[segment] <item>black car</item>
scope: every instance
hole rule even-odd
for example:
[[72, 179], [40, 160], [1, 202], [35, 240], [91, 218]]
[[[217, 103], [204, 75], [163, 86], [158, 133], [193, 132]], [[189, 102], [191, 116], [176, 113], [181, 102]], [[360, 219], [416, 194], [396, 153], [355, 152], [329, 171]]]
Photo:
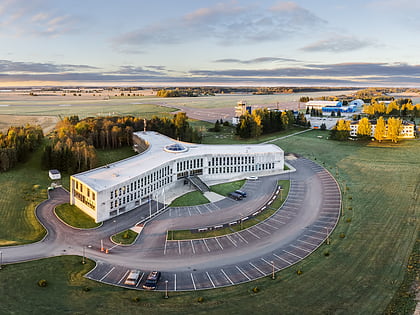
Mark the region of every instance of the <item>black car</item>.
[[230, 192], [228, 196], [233, 199], [236, 200], [242, 200], [243, 198], [243, 196], [235, 192]]
[[158, 281], [159, 281], [161, 274], [161, 272], [157, 271], [152, 271], [148, 276], [144, 285], [143, 286], [144, 289], [148, 290], [152, 290], [156, 289]]
[[239, 194], [243, 197], [245, 197], [243, 198], [247, 197], [247, 193], [241, 190], [235, 190], [235, 193]]

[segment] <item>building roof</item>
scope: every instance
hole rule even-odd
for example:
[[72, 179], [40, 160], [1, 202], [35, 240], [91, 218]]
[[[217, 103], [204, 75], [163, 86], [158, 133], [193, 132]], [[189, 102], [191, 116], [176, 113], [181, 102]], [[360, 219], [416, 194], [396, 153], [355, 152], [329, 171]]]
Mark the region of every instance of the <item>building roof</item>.
[[317, 100], [313, 100], [305, 103], [306, 106], [340, 106], [338, 105], [343, 103], [340, 101], [333, 101]]
[[284, 151], [274, 144], [233, 145], [209, 145], [189, 143], [178, 141], [153, 131], [135, 132], [134, 134], [148, 143], [149, 147], [142, 153], [124, 160], [78, 174], [72, 175], [96, 191], [101, 191], [108, 188], [127, 181], [130, 179], [155, 168], [167, 162], [181, 158], [198, 157], [207, 154], [230, 154], [228, 153], [245, 154], [281, 152]]

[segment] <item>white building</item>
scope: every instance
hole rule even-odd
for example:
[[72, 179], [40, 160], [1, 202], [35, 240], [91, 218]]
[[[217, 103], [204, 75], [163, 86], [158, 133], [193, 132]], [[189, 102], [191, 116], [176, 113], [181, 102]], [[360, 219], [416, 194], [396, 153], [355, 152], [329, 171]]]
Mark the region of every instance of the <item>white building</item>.
[[[402, 139], [414, 139], [415, 137], [415, 127], [414, 123], [407, 121], [403, 121], [402, 124], [402, 129], [399, 138]], [[357, 132], [359, 123], [359, 121], [352, 121], [350, 125], [350, 136], [355, 137], [357, 136]], [[371, 121], [371, 137], [374, 137], [374, 133], [376, 128], [376, 121]], [[386, 122], [385, 124], [385, 133], [384, 137], [386, 140], [387, 136], [387, 132], [388, 126]]]
[[115, 163], [71, 176], [70, 181], [70, 203], [77, 206], [98, 222], [106, 220], [131, 210], [147, 202], [155, 196], [162, 195], [163, 190], [169, 190], [177, 185], [182, 185], [185, 177], [196, 175], [204, 181], [209, 180], [229, 180], [254, 175], [270, 175], [282, 172], [284, 168], [284, 151], [272, 144], [240, 145], [206, 145], [180, 142], [155, 132], [148, 131], [134, 133], [134, 139], [135, 147], [141, 154]]
[[322, 110], [323, 107], [338, 107], [342, 106], [342, 102], [340, 101], [329, 101], [317, 100], [313, 100], [305, 103], [306, 108], [320, 110]]

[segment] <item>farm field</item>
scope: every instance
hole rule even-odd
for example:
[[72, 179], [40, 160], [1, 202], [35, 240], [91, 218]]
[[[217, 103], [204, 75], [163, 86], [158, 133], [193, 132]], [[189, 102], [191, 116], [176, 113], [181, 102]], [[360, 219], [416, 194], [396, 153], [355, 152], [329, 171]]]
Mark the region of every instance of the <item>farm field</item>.
[[[263, 314], [323, 314], [327, 313], [348, 314], [380, 314], [384, 311], [403, 279], [408, 257], [418, 236], [419, 198], [420, 183], [418, 175], [413, 171], [420, 168], [418, 157], [420, 141], [407, 141], [397, 144], [383, 143], [340, 142], [325, 140], [327, 133], [320, 131], [311, 131], [275, 142], [285, 151], [300, 154], [325, 166], [338, 180], [343, 191], [344, 214], [332, 236], [330, 245], [323, 245], [316, 252], [299, 264], [278, 273], [275, 281], [267, 278], [234, 287], [198, 292], [171, 293], [169, 300], [162, 299], [163, 293], [137, 292], [109, 286], [87, 280], [81, 277], [93, 264], [82, 265], [80, 257], [62, 257], [8, 266], [1, 271], [0, 298], [0, 314], [37, 308], [38, 312], [55, 311], [79, 313], [120, 312], [135, 314], [141, 309], [151, 314], [169, 313], [174, 314], [196, 313], [201, 314], [242, 314], [247, 310], [256, 309]], [[39, 174], [35, 161], [0, 176], [2, 193], [0, 212], [3, 227], [0, 231], [0, 239], [25, 243], [41, 233], [23, 217], [29, 217], [33, 210], [24, 204], [16, 206], [16, 185], [22, 185], [22, 191], [32, 191], [33, 185], [48, 181], [46, 171], [44, 180]], [[50, 284], [45, 288], [39, 288], [35, 282], [44, 277]], [[19, 221], [10, 213], [20, 212]], [[258, 288], [258, 293], [251, 292], [254, 287]], [[202, 297], [204, 302], [197, 302], [198, 297]], [[303, 271], [299, 276], [297, 270]]]

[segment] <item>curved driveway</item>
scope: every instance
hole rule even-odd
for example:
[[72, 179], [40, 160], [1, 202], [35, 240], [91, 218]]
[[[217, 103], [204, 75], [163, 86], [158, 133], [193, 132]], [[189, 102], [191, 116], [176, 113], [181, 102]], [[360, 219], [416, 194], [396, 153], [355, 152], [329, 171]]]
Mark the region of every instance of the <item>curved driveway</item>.
[[[226, 199], [215, 203], [193, 207], [171, 208], [145, 225], [144, 229], [133, 246], [116, 246], [109, 241], [109, 236], [117, 232], [128, 228], [145, 219], [151, 209], [161, 206], [154, 203], [150, 206], [146, 205], [117, 218], [106, 222], [100, 228], [89, 230], [78, 230], [65, 225], [52, 213], [55, 206], [68, 201], [68, 193], [62, 189], [57, 189], [51, 192], [50, 199], [40, 204], [37, 209], [37, 215], [48, 231], [47, 235], [42, 241], [27, 245], [0, 248], [3, 254], [3, 263], [11, 263], [67, 254], [84, 255], [96, 261], [96, 267], [85, 276], [91, 279], [122, 286], [130, 269], [141, 269], [142, 277], [134, 288], [140, 288], [149, 270], [162, 270], [162, 277], [158, 287], [159, 291], [165, 289], [165, 280], [168, 280], [168, 289], [176, 291], [205, 289], [226, 286], [249, 281], [272, 274], [273, 269], [277, 271], [288, 267], [305, 258], [322, 244], [338, 222], [341, 206], [341, 195], [338, 184], [326, 170], [310, 160], [301, 158], [288, 162], [296, 168], [296, 172], [282, 175], [266, 177], [257, 181], [247, 181], [243, 189], [247, 192], [249, 197], [241, 201]], [[277, 180], [291, 178], [291, 188], [286, 202], [273, 216], [254, 226], [236, 233], [214, 238], [183, 241], [166, 241], [166, 231], [172, 229], [189, 229], [230, 222], [251, 214], [269, 202], [276, 190]], [[105, 248], [109, 249], [109, 254], [100, 251], [102, 239]]]

